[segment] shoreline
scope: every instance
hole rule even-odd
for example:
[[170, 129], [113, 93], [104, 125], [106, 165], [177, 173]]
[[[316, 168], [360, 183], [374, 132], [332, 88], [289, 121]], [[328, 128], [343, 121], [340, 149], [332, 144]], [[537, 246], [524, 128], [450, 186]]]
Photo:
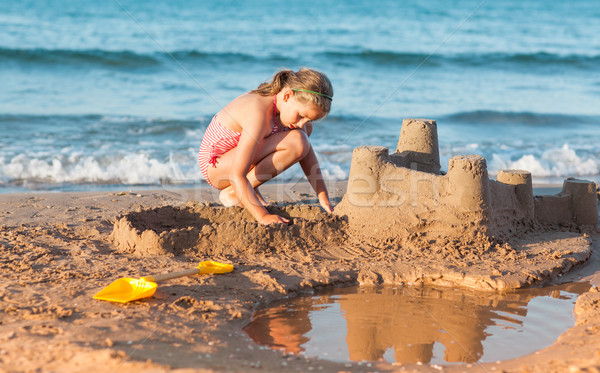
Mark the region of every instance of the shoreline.
[[[132, 186], [125, 185], [119, 186], [111, 186], [106, 189], [101, 188], [88, 190], [51, 190], [35, 189], [23, 191], [7, 192], [0, 192], [0, 198], [6, 198], [10, 196], [29, 195], [41, 195], [70, 194], [78, 195], [81, 194], [99, 194], [130, 193], [134, 194], [153, 193], [158, 193], [162, 192], [180, 194], [196, 197], [200, 199], [207, 198], [213, 202], [217, 202], [218, 193], [216, 189], [206, 184], [198, 184], [195, 186], [185, 185], [181, 186], [177, 185], [163, 184], [164, 185]], [[288, 202], [289, 197], [295, 200], [300, 200], [299, 196], [294, 197], [294, 193], [302, 193], [309, 194], [314, 192], [306, 180], [296, 182], [275, 182], [271, 181], [264, 184], [260, 187], [261, 193], [270, 195], [272, 199], [280, 197], [283, 202]], [[560, 191], [562, 184], [537, 183], [533, 183], [534, 195], [549, 195]], [[344, 180], [327, 181], [328, 192], [335, 198], [341, 198], [345, 192], [348, 180]]]
[[[0, 292], [2, 363], [8, 371], [70, 371], [143, 372], [147, 371], [214, 372], [243, 371], [254, 368], [261, 370], [287, 372], [315, 370], [364, 372], [376, 370], [416, 372], [441, 371], [428, 365], [405, 365], [401, 367], [374, 361], [370, 367], [360, 363], [344, 364], [287, 354], [255, 346], [242, 330], [254, 311], [274, 300], [323, 287], [368, 283], [369, 276], [359, 264], [379, 259], [370, 255], [334, 252], [335, 246], [311, 249], [281, 247], [281, 252], [268, 255], [243, 251], [241, 247], [233, 247], [235, 254], [223, 253], [209, 257], [200, 252], [196, 255], [134, 255], [115, 248], [111, 235], [117, 216], [134, 211], [184, 205], [190, 201], [212, 203], [217, 194], [206, 188], [183, 190], [143, 190], [128, 192], [67, 192], [0, 194], [0, 214], [1, 276]], [[600, 364], [596, 351], [600, 348], [600, 309], [596, 304], [600, 297], [596, 287], [579, 297], [576, 308], [577, 324], [563, 334], [553, 345], [536, 353], [499, 363], [442, 366], [444, 372], [479, 372], [482, 368], [510, 372], [576, 372]], [[203, 258], [235, 263], [236, 268], [232, 274], [177, 279], [161, 285], [153, 298], [123, 305], [93, 300], [90, 296], [116, 278], [161, 273], [188, 268]], [[266, 185], [260, 189], [266, 199], [284, 199], [280, 205], [313, 204], [316, 200], [308, 183]], [[600, 283], [600, 276], [594, 274], [598, 261], [599, 236], [597, 232], [591, 234], [592, 255], [586, 263], [575, 267], [560, 279], [586, 280], [597, 287]], [[345, 181], [328, 187], [333, 201], [341, 199], [345, 190]], [[551, 192], [557, 186], [543, 186], [539, 190]]]

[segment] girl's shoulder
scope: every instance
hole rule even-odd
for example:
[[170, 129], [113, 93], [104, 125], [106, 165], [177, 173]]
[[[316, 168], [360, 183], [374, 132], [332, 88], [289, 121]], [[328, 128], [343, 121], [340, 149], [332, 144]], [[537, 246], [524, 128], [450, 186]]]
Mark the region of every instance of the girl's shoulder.
[[248, 92], [239, 96], [233, 100], [218, 113], [222, 125], [237, 132], [242, 132], [243, 129], [249, 130], [251, 128], [259, 129], [266, 126], [272, 119], [272, 98], [261, 96], [255, 93]]
[[265, 101], [265, 97], [255, 93], [251, 92], [247, 92], [237, 97], [233, 100], [231, 102], [232, 105], [239, 106], [244, 108], [249, 107], [250, 109], [257, 108], [257, 109], [263, 106]]

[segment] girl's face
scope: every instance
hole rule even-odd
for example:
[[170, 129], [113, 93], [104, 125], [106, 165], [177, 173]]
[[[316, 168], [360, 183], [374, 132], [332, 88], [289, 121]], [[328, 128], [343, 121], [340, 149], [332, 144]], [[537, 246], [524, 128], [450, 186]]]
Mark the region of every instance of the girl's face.
[[323, 118], [325, 114], [320, 108], [313, 104], [298, 101], [292, 93], [289, 95], [284, 95], [284, 103], [280, 108], [280, 120], [283, 125], [291, 129], [302, 128], [309, 122]]

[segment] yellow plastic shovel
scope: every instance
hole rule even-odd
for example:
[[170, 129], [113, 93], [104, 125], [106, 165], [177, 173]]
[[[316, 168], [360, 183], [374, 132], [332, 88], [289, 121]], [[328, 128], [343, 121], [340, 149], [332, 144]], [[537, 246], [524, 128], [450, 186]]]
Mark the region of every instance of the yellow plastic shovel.
[[219, 274], [233, 272], [233, 265], [210, 261], [203, 261], [195, 268], [185, 270], [171, 273], [153, 276], [144, 276], [139, 279], [129, 278], [119, 278], [93, 296], [94, 299], [105, 300], [115, 302], [126, 303], [135, 300], [150, 297], [155, 293], [157, 286], [157, 282], [165, 281], [171, 279], [187, 276], [201, 274]]

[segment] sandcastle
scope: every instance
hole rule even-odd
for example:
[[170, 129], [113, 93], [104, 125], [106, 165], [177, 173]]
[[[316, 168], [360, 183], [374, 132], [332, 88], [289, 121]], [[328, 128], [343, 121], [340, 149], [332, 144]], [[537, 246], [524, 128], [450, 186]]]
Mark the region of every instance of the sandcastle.
[[598, 210], [595, 183], [573, 179], [565, 180], [562, 192], [552, 196], [533, 196], [531, 173], [519, 170], [501, 170], [496, 180], [489, 180], [485, 158], [477, 155], [457, 156], [450, 159], [448, 173], [443, 173], [440, 167], [436, 121], [408, 118], [403, 124], [397, 150], [391, 155], [386, 147], [362, 146], [354, 150], [346, 194], [331, 215], [324, 212], [317, 206], [303, 205], [271, 206], [270, 211], [294, 220], [292, 225], [261, 226], [245, 209], [234, 207], [227, 208], [192, 202], [179, 206], [167, 206], [128, 212], [115, 220], [112, 237], [119, 252], [142, 256], [162, 255], [198, 257], [221, 257], [263, 267], [269, 261], [306, 269], [299, 286], [311, 286], [356, 283], [362, 285], [385, 284], [432, 284], [444, 286], [462, 286], [485, 291], [501, 291], [535, 285], [564, 274], [591, 256], [592, 239], [586, 232], [598, 224]]
[[337, 214], [347, 215], [350, 228], [364, 236], [379, 238], [399, 237], [414, 233], [433, 239], [453, 232], [458, 235], [485, 235], [506, 238], [541, 225], [591, 227], [598, 225], [598, 205], [595, 182], [569, 178], [565, 180], [561, 192], [553, 196], [533, 196], [531, 172], [521, 170], [503, 170], [498, 173], [497, 180], [489, 180], [485, 158], [478, 155], [455, 156], [450, 159], [447, 174], [441, 172], [439, 156], [436, 120], [423, 119], [404, 119], [396, 151], [390, 155], [388, 148], [379, 146], [362, 146], [354, 149], [346, 195], [336, 209]]

